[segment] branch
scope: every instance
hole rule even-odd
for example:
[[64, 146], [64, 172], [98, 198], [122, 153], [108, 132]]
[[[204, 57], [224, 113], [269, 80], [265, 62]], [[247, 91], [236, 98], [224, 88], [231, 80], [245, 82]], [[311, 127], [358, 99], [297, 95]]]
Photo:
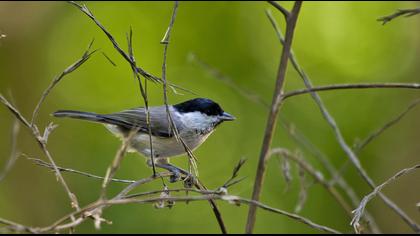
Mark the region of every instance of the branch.
[[286, 149], [282, 148], [275, 148], [271, 150], [269, 156], [278, 154], [288, 159], [290, 159], [297, 163], [297, 164], [309, 174], [329, 192], [332, 196], [346, 212], [350, 217], [351, 215], [351, 209], [350, 207], [338, 191], [325, 180], [321, 173], [321, 172], [318, 171], [308, 163], [301, 158], [296, 155], [292, 154], [291, 152]]
[[282, 13], [286, 21], [288, 20], [290, 16], [290, 12], [283, 7], [281, 5], [274, 1], [268, 1], [268, 3], [269, 3]]
[[41, 106], [44, 101], [53, 88], [67, 75], [74, 71], [78, 68], [88, 60], [92, 54], [96, 52], [96, 50], [89, 52], [94, 41], [95, 40], [92, 40], [89, 45], [87, 49], [84, 53], [81, 58], [67, 68], [58, 76], [54, 79], [48, 87], [43, 93], [35, 109], [34, 109], [31, 121], [31, 125], [33, 125], [34, 124], [39, 112]]
[[[266, 167], [266, 162], [275, 128], [280, 107], [283, 101], [283, 88], [287, 66], [294, 32], [297, 20], [302, 3], [301, 1], [296, 1], [286, 26], [286, 38], [280, 61], [276, 83], [271, 105], [270, 114], [269, 114], [259, 159], [252, 197], [253, 201], [258, 201], [261, 193]], [[255, 224], [256, 216], [256, 205], [250, 205], [246, 227], [246, 233], [252, 233]]]
[[[86, 15], [104, 32], [115, 48], [138, 74], [151, 81], [154, 82], [163, 83], [162, 79], [159, 78], [147, 72], [141, 68], [136, 65], [134, 61], [119, 45], [111, 34], [95, 17], [92, 12], [88, 9], [86, 5], [81, 5], [73, 1], [69, 1], [69, 3], [76, 7]], [[186, 92], [192, 93], [195, 94], [189, 90], [173, 84], [169, 84], [174, 90], [179, 89]]]
[[13, 166], [16, 161], [18, 157], [17, 150], [17, 139], [20, 128], [20, 124], [18, 120], [16, 118], [15, 120], [12, 127], [11, 136], [11, 149], [9, 158], [2, 172], [0, 172], [0, 182], [2, 181]]
[[322, 225], [317, 224], [308, 219], [296, 214], [285, 211], [271, 207], [260, 202], [243, 198], [237, 196], [227, 195], [221, 195], [214, 193], [212, 194], [206, 194], [199, 196], [177, 197], [162, 197], [143, 199], [133, 199], [111, 200], [101, 204], [110, 205], [123, 204], [132, 203], [136, 203], [141, 204], [154, 202], [165, 201], [170, 201], [187, 202], [205, 200], [213, 199], [214, 200], [221, 200], [235, 204], [243, 203], [248, 205], [257, 207], [267, 211], [286, 216], [309, 226], [315, 229], [325, 232], [336, 234], [342, 234], [338, 231]]
[[138, 129], [133, 129], [125, 139], [124, 137], [123, 143], [120, 148], [117, 152], [112, 163], [111, 164], [108, 168], [104, 179], [103, 180], [101, 194], [100, 199], [104, 199], [106, 194], [106, 190], [108, 185], [112, 180], [116, 172], [119, 168], [121, 162], [125, 155], [127, 150], [129, 147], [130, 143], [134, 136], [138, 131]]
[[[61, 172], [65, 172], [70, 173], [77, 174], [88, 177], [96, 179], [104, 180], [106, 178], [92, 174], [85, 172], [80, 171], [68, 168], [57, 166], [58, 170]], [[37, 165], [51, 169], [54, 169], [52, 165], [51, 164], [39, 159], [33, 158], [27, 158], [32, 161]], [[111, 178], [110, 181], [124, 183], [129, 184], [134, 183], [137, 181], [131, 180], [127, 180]]]
[[408, 17], [416, 15], [420, 13], [420, 8], [416, 8], [414, 9], [399, 9], [394, 13], [390, 15], [384, 16], [377, 19], [377, 21], [383, 22], [382, 23], [382, 25], [384, 25], [390, 21], [393, 20], [398, 17], [403, 16]]
[[41, 136], [39, 131], [36, 125], [34, 124], [30, 124], [12, 104], [10, 104], [0, 93], [0, 102], [4, 104], [11, 112], [24, 126], [30, 130], [33, 136], [36, 140], [43, 152], [50, 162], [53, 167], [57, 177], [60, 183], [61, 183], [65, 190], [71, 202], [71, 206], [77, 209], [79, 209], [79, 205], [76, 197], [70, 190], [68, 186], [57, 167], [53, 159], [46, 146], [46, 140]]
[[384, 82], [386, 83], [370, 83], [348, 84], [337, 84], [329, 85], [314, 87], [303, 89], [295, 90], [288, 92], [283, 95], [284, 100], [295, 96], [321, 91], [325, 91], [353, 89], [384, 89], [388, 88], [411, 89], [420, 89], [420, 84], [418, 83], [388, 83]]
[[419, 104], [420, 104], [420, 99], [416, 99], [402, 112], [400, 114], [384, 124], [383, 126], [374, 131], [370, 134], [362, 141], [355, 145], [355, 149], [354, 147], [355, 152], [360, 152], [364, 147], [381, 134], [388, 129], [399, 122], [402, 118]]
[[[177, 189], [173, 190], [168, 190], [152, 191], [145, 193], [128, 196], [127, 198], [114, 199], [112, 200], [97, 202], [88, 206], [77, 212], [73, 213], [75, 215], [79, 215], [79, 217], [84, 214], [98, 208], [106, 206], [126, 204], [134, 203], [141, 204], [153, 203], [165, 201], [180, 202], [202, 201], [205, 200], [207, 201], [212, 200], [222, 200], [232, 204], [239, 205], [239, 203], [242, 203], [255, 206], [267, 211], [286, 216], [287, 217], [300, 222], [320, 231], [337, 234], [341, 234], [341, 232], [322, 225], [317, 224], [308, 219], [296, 214], [290, 213], [286, 211], [271, 207], [260, 202], [247, 199], [236, 196], [228, 195], [222, 195], [221, 192], [215, 191], [189, 190], [190, 189]], [[179, 196], [153, 197], [142, 199], [135, 198], [135, 196], [144, 196], [164, 192], [168, 192], [187, 191], [199, 193], [202, 195], [194, 196]], [[46, 232], [52, 230], [45, 230], [48, 228], [45, 228], [38, 232]], [[62, 225], [58, 225], [55, 228], [65, 229]]]
[[5, 219], [0, 218], [0, 224], [6, 225], [8, 229], [12, 230], [16, 232], [21, 232], [34, 233], [32, 234], [36, 233], [36, 230], [35, 230], [30, 227], [19, 224]]
[[[356, 143], [353, 148], [355, 153], [359, 153], [366, 146], [372, 141], [388, 129], [395, 125], [396, 124], [407, 114], [419, 104], [420, 104], [420, 99], [417, 99], [411, 103], [408, 107], [397, 116], [393, 118], [389, 121], [387, 122], [381, 127], [374, 131], [370, 134], [363, 140], [359, 142]], [[337, 173], [337, 175], [341, 175], [346, 171], [350, 161], [346, 161], [348, 162], [344, 163]], [[336, 182], [336, 178], [331, 179], [331, 184], [333, 184]]]
[[[358, 171], [368, 184], [373, 188], [375, 188], [375, 184], [367, 174], [365, 170], [362, 167], [356, 155], [349, 146], [342, 135], [340, 130], [335, 120], [331, 115], [322, 101], [319, 95], [315, 92], [311, 91], [311, 96], [318, 106], [323, 116], [333, 130], [336, 136], [338, 142], [342, 149], [346, 153], [350, 160], [356, 167]], [[418, 228], [415, 222], [411, 219], [394, 203], [385, 196], [381, 194], [381, 197], [389, 207], [393, 209], [399, 216], [415, 230]], [[299, 74], [308, 90], [314, 89], [311, 81], [304, 71], [299, 65], [292, 51], [291, 56], [291, 62], [295, 69]], [[267, 14], [271, 22], [275, 29], [281, 43], [284, 44], [280, 29], [277, 26], [275, 21], [267, 11]]]
[[379, 185], [369, 194], [364, 197], [361, 202], [358, 208], [353, 211], [354, 213], [354, 217], [352, 221], [351, 220], [351, 225], [357, 228], [359, 224], [360, 219], [362, 216], [367, 203], [377, 195], [381, 193], [379, 192], [386, 186], [392, 182], [396, 181], [400, 177], [412, 172], [419, 168], [420, 168], [420, 164], [418, 164], [414, 166], [413, 167], [404, 169], [400, 171], [386, 181], [380, 185]]

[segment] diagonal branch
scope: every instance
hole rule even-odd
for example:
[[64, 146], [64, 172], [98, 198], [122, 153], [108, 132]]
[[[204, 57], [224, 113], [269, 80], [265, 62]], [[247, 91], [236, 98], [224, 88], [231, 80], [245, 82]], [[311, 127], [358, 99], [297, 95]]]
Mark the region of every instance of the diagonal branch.
[[[301, 1], [296, 1], [286, 26], [286, 38], [282, 53], [278, 70], [277, 78], [274, 92], [265, 132], [262, 146], [259, 159], [252, 197], [252, 200], [257, 201], [259, 200], [263, 184], [264, 177], [266, 169], [266, 162], [274, 133], [281, 104], [283, 103], [283, 88], [287, 66], [294, 32], [297, 20], [302, 3]], [[254, 228], [256, 217], [256, 211], [257, 209], [255, 205], [251, 205], [249, 208], [247, 224], [246, 225], [246, 233], [252, 233]]]
[[[88, 177], [96, 179], [103, 180], [106, 178], [85, 172], [80, 171], [68, 168], [58, 166], [56, 167], [60, 170], [58, 171], [70, 173], [77, 174]], [[54, 169], [52, 165], [51, 164], [39, 159], [33, 158], [28, 158], [28, 160], [30, 160], [34, 162], [37, 165], [51, 169]], [[110, 178], [110, 181], [123, 183], [130, 184], [137, 182], [133, 180], [128, 180], [120, 179]]]
[[288, 20], [290, 16], [290, 12], [283, 7], [278, 3], [274, 1], [268, 1], [269, 4], [270, 2], [270, 4], [281, 12], [285, 18], [286, 22]]
[[88, 48], [84, 53], [81, 58], [64, 70], [60, 75], [55, 78], [54, 79], [48, 87], [43, 93], [36, 107], [33, 112], [33, 114], [31, 120], [31, 125], [33, 125], [34, 124], [42, 104], [48, 95], [55, 86], [67, 75], [74, 71], [78, 68], [88, 60], [92, 54], [96, 52], [96, 50], [90, 52], [91, 47], [94, 41], [95, 40], [92, 40], [88, 47]]
[[54, 168], [55, 173], [59, 181], [63, 186], [71, 202], [71, 206], [77, 209], [79, 209], [79, 205], [76, 197], [70, 190], [68, 186], [57, 167], [54, 160], [53, 159], [47, 148], [46, 143], [44, 139], [40, 134], [38, 129], [36, 125], [32, 124], [30, 124], [12, 104], [10, 104], [0, 93], [0, 102], [4, 104], [12, 113], [25, 127], [29, 129], [39, 145], [43, 152]]
[[382, 25], [384, 25], [389, 22], [401, 16], [409, 17], [412, 16], [416, 15], [420, 13], [420, 8], [416, 8], [414, 9], [399, 9], [394, 13], [393, 14], [378, 18], [377, 21], [383, 22], [382, 23]]
[[368, 202], [381, 192], [382, 189], [386, 186], [392, 182], [396, 181], [399, 178], [420, 168], [420, 164], [418, 164], [414, 166], [413, 167], [404, 169], [400, 171], [386, 181], [380, 185], [379, 185], [369, 194], [364, 197], [361, 202], [357, 209], [353, 210], [354, 216], [354, 217], [350, 224], [357, 228], [358, 228], [359, 223], [360, 219], [362, 216], [365, 208]]

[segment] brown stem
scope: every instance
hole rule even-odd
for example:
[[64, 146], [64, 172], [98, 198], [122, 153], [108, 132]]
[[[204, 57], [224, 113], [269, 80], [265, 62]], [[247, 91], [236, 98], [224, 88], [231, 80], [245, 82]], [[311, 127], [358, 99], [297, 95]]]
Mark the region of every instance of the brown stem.
[[[269, 116], [266, 127], [262, 146], [259, 159], [252, 197], [252, 200], [257, 201], [259, 200], [262, 188], [266, 167], [266, 160], [267, 160], [269, 151], [277, 121], [278, 113], [283, 100], [283, 88], [287, 66], [294, 32], [297, 20], [302, 3], [301, 1], [296, 1], [289, 17], [287, 21], [285, 42], [282, 53], [279, 66], [275, 89], [274, 92]], [[248, 217], [246, 227], [246, 233], [252, 233], [255, 225], [257, 207], [254, 204], [249, 207]]]

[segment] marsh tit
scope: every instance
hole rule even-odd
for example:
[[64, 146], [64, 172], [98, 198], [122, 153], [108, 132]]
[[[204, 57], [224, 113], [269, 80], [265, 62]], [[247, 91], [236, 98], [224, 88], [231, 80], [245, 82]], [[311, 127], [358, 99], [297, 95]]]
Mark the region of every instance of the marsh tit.
[[[196, 149], [205, 141], [218, 125], [225, 121], [231, 121], [236, 118], [225, 111], [215, 102], [209, 99], [203, 98], [197, 98], [174, 105], [169, 105], [169, 111], [171, 114], [174, 124], [178, 130], [180, 137], [191, 151]], [[136, 151], [142, 154], [148, 159], [147, 163], [151, 166], [151, 152], [149, 135], [146, 117], [146, 109], [140, 107], [109, 114], [99, 114], [88, 112], [65, 110], [60, 110], [52, 114], [56, 117], [67, 117], [103, 123], [109, 131], [120, 138], [126, 138], [133, 129], [139, 130], [131, 139], [129, 151], [134, 152]], [[181, 142], [177, 140], [170, 128], [166, 107], [164, 106], [149, 107], [151, 133], [152, 135], [152, 144], [155, 166], [161, 168], [166, 169], [173, 173], [171, 177], [171, 182], [175, 182], [179, 179], [181, 174], [190, 175], [187, 171], [170, 164], [168, 158], [178, 156], [186, 153], [185, 148]]]

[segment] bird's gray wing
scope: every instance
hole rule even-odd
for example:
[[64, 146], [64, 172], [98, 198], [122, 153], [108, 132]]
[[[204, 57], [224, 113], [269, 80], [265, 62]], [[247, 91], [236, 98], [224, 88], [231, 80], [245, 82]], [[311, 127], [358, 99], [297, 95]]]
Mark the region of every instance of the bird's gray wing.
[[[105, 123], [117, 125], [128, 130], [139, 128], [139, 132], [148, 133], [148, 128], [147, 124], [146, 111], [144, 108], [140, 107], [138, 108], [134, 108], [111, 114], [101, 115], [104, 119], [106, 119]], [[151, 132], [154, 136], [165, 137], [172, 137], [173, 135], [170, 129], [168, 124], [168, 120], [165, 106], [161, 106], [157, 107], [153, 107], [149, 108], [150, 119], [151, 127]]]

